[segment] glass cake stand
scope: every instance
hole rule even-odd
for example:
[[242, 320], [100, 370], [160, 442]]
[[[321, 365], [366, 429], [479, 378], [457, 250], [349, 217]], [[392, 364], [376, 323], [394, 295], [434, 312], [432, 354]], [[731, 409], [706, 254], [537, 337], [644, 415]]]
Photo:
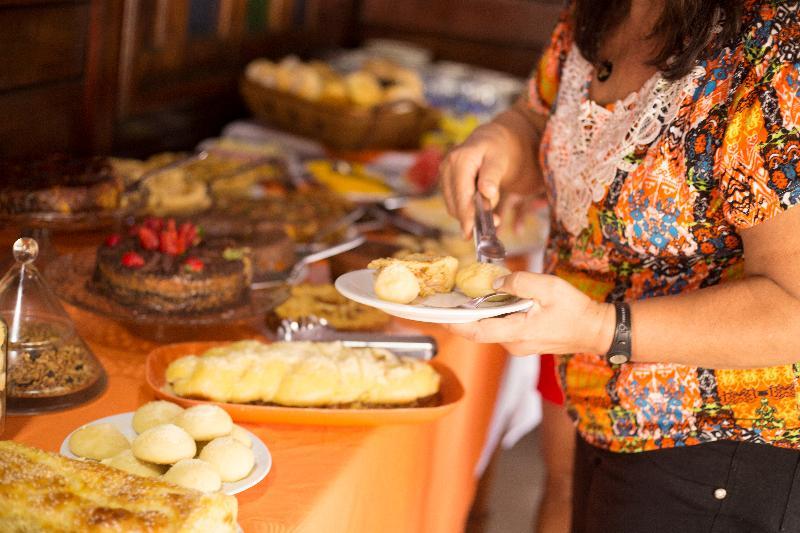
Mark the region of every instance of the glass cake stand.
[[214, 338], [221, 326], [258, 325], [267, 312], [284, 301], [289, 295], [288, 286], [273, 286], [263, 290], [252, 290], [248, 299], [239, 305], [218, 311], [179, 314], [144, 311], [117, 302], [97, 289], [92, 280], [95, 266], [95, 248], [61, 256], [53, 260], [45, 271], [45, 277], [55, 293], [64, 301], [78, 308], [115, 320], [140, 336], [161, 342], [209, 337]]

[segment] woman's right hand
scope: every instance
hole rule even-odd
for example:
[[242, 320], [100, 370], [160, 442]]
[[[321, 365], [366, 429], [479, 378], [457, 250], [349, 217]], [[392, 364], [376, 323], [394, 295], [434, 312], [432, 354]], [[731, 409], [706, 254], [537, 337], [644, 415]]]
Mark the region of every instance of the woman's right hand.
[[533, 163], [534, 141], [538, 136], [532, 124], [513, 107], [491, 122], [478, 127], [463, 143], [453, 148], [445, 157], [439, 169], [439, 175], [443, 194], [449, 213], [459, 220], [465, 236], [470, 236], [474, 223], [474, 204], [473, 199], [476, 188], [496, 209], [499, 204], [513, 196], [527, 195], [536, 191], [534, 186], [538, 173]]

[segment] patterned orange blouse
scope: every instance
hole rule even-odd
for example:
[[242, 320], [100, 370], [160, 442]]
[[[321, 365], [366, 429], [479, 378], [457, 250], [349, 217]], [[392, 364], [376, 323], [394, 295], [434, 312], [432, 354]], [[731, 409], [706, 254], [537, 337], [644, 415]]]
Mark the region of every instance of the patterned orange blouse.
[[[540, 152], [553, 217], [545, 267], [596, 299], [609, 302], [641, 299], [695, 290], [742, 277], [744, 256], [739, 231], [765, 221], [800, 202], [800, 30], [797, 1], [746, 1], [740, 38], [725, 48], [706, 50], [689, 76], [671, 83], [657, 74], [640, 91], [613, 105], [601, 107], [587, 97], [592, 70], [573, 44], [569, 16], [562, 17], [530, 83], [529, 100], [531, 108], [549, 117]], [[562, 357], [558, 370], [569, 408], [581, 435], [591, 444], [614, 451], [629, 452], [703, 443], [723, 439], [763, 443], [800, 449], [800, 364], [744, 370], [698, 368], [672, 364], [631, 364], [610, 367], [603, 356], [583, 353]], [[712, 328], [715, 318], [697, 316]]]

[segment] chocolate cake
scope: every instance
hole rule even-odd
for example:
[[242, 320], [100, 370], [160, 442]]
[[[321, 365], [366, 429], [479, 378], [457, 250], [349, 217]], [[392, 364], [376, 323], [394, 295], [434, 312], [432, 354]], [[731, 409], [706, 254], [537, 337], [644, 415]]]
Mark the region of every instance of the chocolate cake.
[[67, 214], [103, 211], [116, 209], [119, 205], [123, 183], [122, 179], [115, 171], [107, 159], [102, 157], [74, 157], [61, 154], [54, 154], [42, 159], [0, 159], [0, 174], [3, 178], [0, 182], [0, 214], [48, 213]]
[[197, 227], [187, 222], [178, 225], [175, 221], [152, 218], [131, 228], [127, 236], [111, 235], [98, 250], [93, 282], [95, 287], [114, 300], [142, 311], [165, 313], [194, 313], [220, 310], [243, 303], [248, 298], [252, 276], [251, 258], [248, 251], [234, 246], [230, 241], [213, 243], [201, 242]]
[[270, 279], [277, 274], [285, 272], [293, 266], [296, 260], [295, 242], [287, 235], [282, 223], [266, 220], [248, 220], [222, 213], [212, 213], [195, 218], [198, 224], [204, 231], [204, 237], [210, 244], [233, 241], [236, 245], [249, 249], [253, 266], [253, 276], [256, 281]]

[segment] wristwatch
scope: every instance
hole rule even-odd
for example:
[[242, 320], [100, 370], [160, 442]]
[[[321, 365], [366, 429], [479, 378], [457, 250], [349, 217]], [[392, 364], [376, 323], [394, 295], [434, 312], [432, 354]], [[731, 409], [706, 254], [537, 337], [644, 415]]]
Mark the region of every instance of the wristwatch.
[[606, 355], [606, 359], [610, 364], [619, 365], [624, 364], [630, 361], [631, 357], [632, 344], [631, 339], [631, 314], [629, 304], [624, 302], [618, 302], [614, 304], [615, 306], [615, 328], [612, 343]]

